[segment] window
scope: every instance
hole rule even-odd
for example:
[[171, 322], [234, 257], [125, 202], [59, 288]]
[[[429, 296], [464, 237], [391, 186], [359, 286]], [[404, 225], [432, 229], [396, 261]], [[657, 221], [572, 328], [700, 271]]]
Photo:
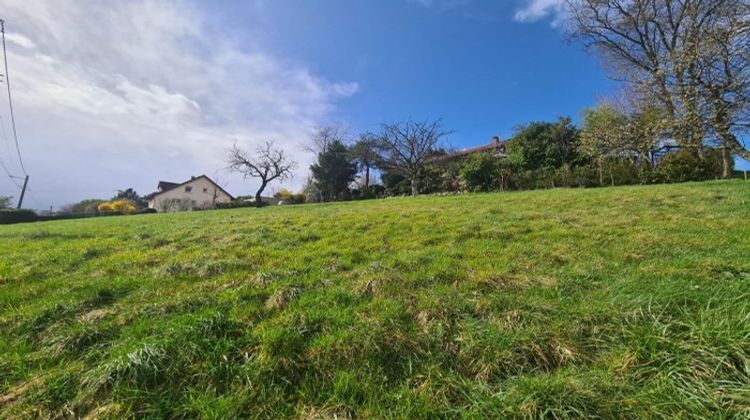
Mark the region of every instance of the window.
[[190, 193], [192, 190], [192, 186], [185, 186], [185, 192], [186, 192]]
[[203, 193], [207, 193], [208, 192], [208, 188], [203, 188]]

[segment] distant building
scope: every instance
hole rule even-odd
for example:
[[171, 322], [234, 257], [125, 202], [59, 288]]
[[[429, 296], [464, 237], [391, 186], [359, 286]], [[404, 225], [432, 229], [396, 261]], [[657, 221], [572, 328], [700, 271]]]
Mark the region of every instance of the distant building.
[[160, 212], [170, 212], [209, 209], [215, 208], [217, 203], [229, 203], [235, 198], [204, 174], [200, 176], [193, 177], [189, 180], [182, 183], [178, 183], [163, 181], [159, 182], [157, 187], [158, 191], [146, 196], [148, 200], [148, 207], [156, 210]]
[[506, 158], [506, 141], [502, 141], [498, 136], [494, 136], [489, 144], [487, 144], [450, 153], [436, 157], [430, 160], [436, 163], [441, 162], [445, 162], [466, 157], [478, 153], [488, 153], [500, 159]]

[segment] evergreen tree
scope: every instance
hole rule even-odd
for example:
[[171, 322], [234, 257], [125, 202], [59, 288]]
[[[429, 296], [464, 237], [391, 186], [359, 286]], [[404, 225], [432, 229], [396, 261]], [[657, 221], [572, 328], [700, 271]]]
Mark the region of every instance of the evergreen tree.
[[349, 184], [354, 181], [357, 170], [357, 164], [351, 160], [349, 152], [346, 146], [339, 141], [332, 141], [325, 150], [318, 154], [318, 159], [316, 163], [311, 166], [311, 170], [315, 185], [320, 192], [323, 201], [330, 201], [346, 199], [349, 194]]

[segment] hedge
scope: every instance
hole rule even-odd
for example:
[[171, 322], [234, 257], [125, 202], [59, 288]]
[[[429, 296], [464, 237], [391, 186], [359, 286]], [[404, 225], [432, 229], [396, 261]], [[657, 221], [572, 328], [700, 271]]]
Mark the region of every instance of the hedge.
[[34, 211], [26, 209], [14, 210], [16, 209], [2, 209], [0, 212], [0, 224], [11, 224], [28, 222], [32, 222], [38, 220], [38, 217]]

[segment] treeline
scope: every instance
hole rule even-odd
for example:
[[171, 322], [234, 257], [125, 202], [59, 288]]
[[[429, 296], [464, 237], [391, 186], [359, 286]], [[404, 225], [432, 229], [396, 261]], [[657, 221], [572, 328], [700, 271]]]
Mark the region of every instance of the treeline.
[[[581, 127], [575, 126], [570, 118], [561, 118], [553, 122], [534, 122], [518, 127], [514, 136], [499, 147], [466, 155], [449, 153], [439, 141], [447, 132], [438, 121], [416, 123], [412, 121], [386, 126], [383, 132], [362, 134], [357, 141], [347, 141], [341, 130], [329, 127], [318, 130], [314, 143], [318, 149], [316, 162], [311, 166], [311, 174], [303, 193], [305, 202], [332, 201], [393, 196], [467, 191], [474, 192], [521, 190], [562, 187], [592, 187], [696, 181], [730, 177], [733, 172], [734, 159], [726, 149], [706, 142], [699, 147], [680, 147], [671, 136], [666, 126], [668, 119], [655, 107], [627, 114], [608, 102], [584, 111]], [[298, 193], [293, 200], [285, 189], [278, 198], [290, 197], [288, 203], [298, 203], [304, 201]], [[413, 124], [429, 126], [429, 130], [408, 130]], [[394, 142], [394, 133], [406, 134], [401, 136]]]

